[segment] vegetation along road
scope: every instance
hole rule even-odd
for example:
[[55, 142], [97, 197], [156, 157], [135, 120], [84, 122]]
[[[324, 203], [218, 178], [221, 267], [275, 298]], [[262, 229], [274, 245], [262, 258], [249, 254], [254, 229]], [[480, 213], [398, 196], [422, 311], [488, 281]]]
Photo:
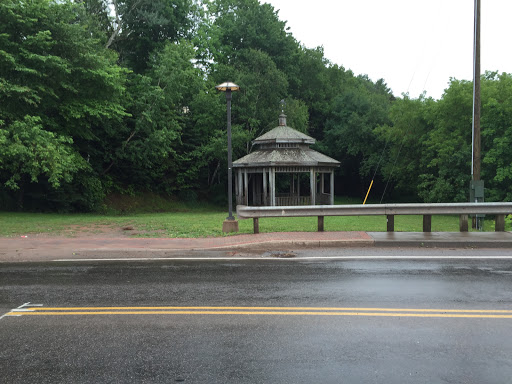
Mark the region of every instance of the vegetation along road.
[[[112, 195], [136, 195], [150, 191], [160, 196], [225, 205], [227, 171], [226, 106], [224, 95], [215, 92], [215, 85], [230, 80], [242, 88], [233, 95], [232, 110], [233, 159], [241, 158], [251, 150], [251, 141], [276, 126], [283, 99], [288, 125], [317, 139], [316, 149], [342, 163], [335, 177], [336, 194], [363, 199], [374, 175], [375, 179], [370, 198], [378, 202], [410, 201], [437, 202], [468, 201], [471, 161], [472, 81], [446, 78], [447, 87], [440, 99], [394, 94], [383, 79], [374, 79], [374, 74], [356, 75], [362, 70], [331, 63], [321, 47], [306, 47], [297, 40], [272, 6], [256, 0], [141, 0], [35, 1], [3, 0], [0, 6], [0, 210], [101, 211], [109, 208]], [[497, 68], [482, 68], [481, 89], [482, 174], [486, 201], [512, 201], [512, 75]], [[287, 191], [289, 181], [278, 179], [278, 189]], [[307, 179], [300, 190], [307, 190]]]

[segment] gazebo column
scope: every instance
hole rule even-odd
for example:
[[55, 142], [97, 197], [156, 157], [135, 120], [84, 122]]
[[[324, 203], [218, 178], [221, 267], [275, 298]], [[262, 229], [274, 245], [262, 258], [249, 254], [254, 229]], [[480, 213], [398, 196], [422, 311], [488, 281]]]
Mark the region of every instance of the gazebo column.
[[244, 203], [245, 205], [249, 205], [248, 196], [248, 172], [246, 168], [244, 171]]
[[237, 184], [236, 182], [237, 190], [237, 204], [243, 204], [243, 184], [242, 171], [243, 170], [239, 169], [237, 171], [237, 178], [236, 176]]
[[263, 203], [262, 205], [266, 206], [268, 205], [267, 196], [268, 196], [267, 189], [267, 173], [265, 168], [263, 168]]
[[297, 173], [297, 195], [299, 199], [299, 205], [300, 203], [300, 173]]
[[332, 170], [330, 176], [330, 205], [334, 205], [334, 170]]
[[310, 170], [310, 191], [311, 205], [315, 205], [316, 203], [316, 174], [313, 167]]
[[276, 206], [276, 197], [275, 178], [275, 168], [270, 168], [270, 190], [271, 206]]
[[252, 184], [252, 195], [253, 199], [252, 204], [253, 206], [257, 205], [256, 192], [256, 179], [255, 174], [252, 174], [253, 183]]
[[235, 189], [236, 205], [239, 205], [238, 187], [238, 177], [237, 172], [233, 175], [235, 175], [234, 181]]

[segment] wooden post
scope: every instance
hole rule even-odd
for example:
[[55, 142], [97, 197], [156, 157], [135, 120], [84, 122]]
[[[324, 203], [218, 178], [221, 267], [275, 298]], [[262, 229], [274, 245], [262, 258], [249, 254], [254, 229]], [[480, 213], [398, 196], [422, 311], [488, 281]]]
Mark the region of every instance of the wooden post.
[[472, 180], [480, 180], [481, 166], [481, 144], [480, 121], [481, 104], [480, 77], [480, 19], [481, 0], [475, 0], [475, 7], [474, 11], [475, 15], [474, 36], [474, 73], [473, 82], [474, 80], [473, 89], [473, 152], [472, 173]]
[[318, 232], [323, 232], [324, 230], [324, 216], [318, 216]]
[[253, 198], [252, 202], [252, 206], [253, 206], [257, 205], [256, 192], [256, 180], [254, 176], [256, 174], [253, 174], [252, 177], [253, 181], [252, 186], [252, 196]]
[[243, 204], [244, 200], [243, 199], [243, 183], [242, 170], [240, 169], [238, 169], [237, 175], [238, 183], [237, 202], [239, 204]]
[[505, 230], [505, 215], [503, 214], [499, 215], [496, 215], [495, 220], [495, 231], [498, 232], [504, 232]]
[[334, 171], [331, 171], [330, 180], [330, 205], [334, 205]]
[[311, 168], [310, 171], [310, 191], [311, 205], [315, 205], [316, 203], [316, 176], [315, 172], [313, 168]]
[[394, 215], [387, 215], [387, 232], [394, 232]]
[[276, 206], [276, 196], [275, 177], [275, 168], [271, 168], [270, 171], [270, 179], [271, 199], [271, 206]]
[[259, 218], [253, 218], [253, 226], [254, 234], [258, 234], [259, 232]]
[[263, 168], [263, 205], [266, 206], [270, 204], [268, 204], [267, 195], [268, 195], [267, 190], [267, 175], [266, 170], [267, 169]]
[[423, 232], [431, 232], [431, 223], [432, 215], [423, 215]]
[[468, 232], [468, 215], [460, 215], [459, 225], [460, 231], [461, 232]]
[[239, 201], [238, 186], [239, 179], [238, 178], [238, 172], [236, 172], [235, 175], [235, 192], [236, 200], [236, 204], [239, 205]]
[[[473, 81], [473, 102], [472, 125], [472, 166], [471, 173], [473, 181], [479, 181], [481, 176], [481, 128], [480, 124], [481, 106], [480, 68], [480, 6], [481, 0], [474, 0], [474, 42]], [[476, 214], [472, 219], [472, 227], [477, 228], [478, 223], [481, 222]]]
[[245, 205], [249, 206], [248, 195], [248, 174], [247, 170], [248, 169], [244, 170], [244, 197]]

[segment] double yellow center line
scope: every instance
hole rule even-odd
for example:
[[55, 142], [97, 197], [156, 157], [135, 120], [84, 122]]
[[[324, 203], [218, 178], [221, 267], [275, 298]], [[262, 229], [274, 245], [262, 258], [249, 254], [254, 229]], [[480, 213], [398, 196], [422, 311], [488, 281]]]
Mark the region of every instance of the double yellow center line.
[[188, 306], [184, 307], [176, 306], [164, 306], [160, 307], [27, 307], [19, 309], [13, 309], [4, 316], [59, 316], [74, 315], [78, 316], [89, 315], [262, 315], [285, 316], [358, 316], [410, 317], [441, 318], [491, 318], [512, 319], [512, 310], [449, 309], [417, 309], [395, 308], [370, 308], [332, 307], [260, 307], [202, 306]]

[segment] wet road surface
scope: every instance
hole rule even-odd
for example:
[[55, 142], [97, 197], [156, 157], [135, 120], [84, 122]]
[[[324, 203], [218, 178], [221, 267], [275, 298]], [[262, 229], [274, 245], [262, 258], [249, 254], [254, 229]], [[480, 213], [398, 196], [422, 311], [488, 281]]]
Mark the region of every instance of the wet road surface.
[[8, 383], [113, 383], [124, 382], [150, 383], [173, 382], [204, 383], [312, 383], [371, 383], [394, 382], [423, 383], [506, 383], [512, 375], [512, 259], [456, 260], [306, 260], [288, 259], [133, 262], [109, 262], [0, 264], [0, 371]]

